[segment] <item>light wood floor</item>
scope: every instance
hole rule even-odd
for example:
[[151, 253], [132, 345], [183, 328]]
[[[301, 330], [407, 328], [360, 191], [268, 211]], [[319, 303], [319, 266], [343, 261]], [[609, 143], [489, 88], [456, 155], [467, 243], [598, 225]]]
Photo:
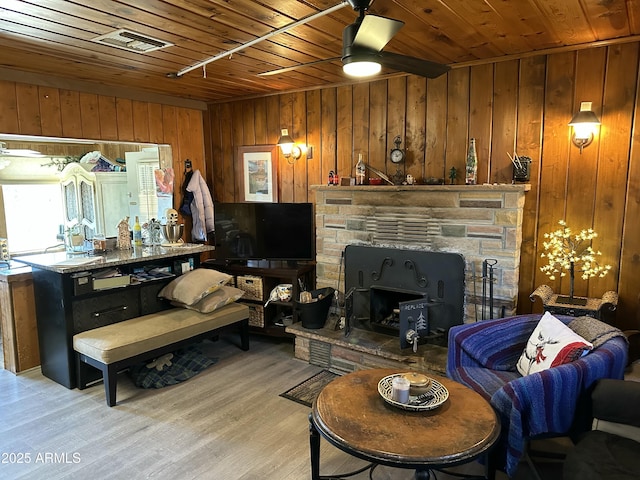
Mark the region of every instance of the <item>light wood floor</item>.
[[[278, 395], [321, 369], [294, 358], [292, 341], [253, 336], [250, 352], [244, 352], [235, 346], [236, 336], [223, 337], [216, 343], [207, 342], [206, 354], [220, 359], [215, 365], [185, 383], [157, 390], [136, 389], [126, 376], [121, 376], [118, 387], [118, 406], [111, 408], [106, 406], [102, 384], [82, 391], [69, 390], [42, 376], [38, 368], [16, 376], [2, 369], [0, 374], [0, 479], [135, 479], [297, 480], [310, 479], [308, 436], [308, 408]], [[327, 475], [350, 471], [364, 464], [322, 441], [321, 454], [321, 473]], [[380, 467], [373, 475], [374, 480], [410, 480], [412, 471]], [[471, 464], [459, 471], [479, 473], [483, 470], [479, 464]], [[533, 478], [523, 464], [516, 478], [522, 480]], [[559, 479], [558, 468], [553, 467], [543, 479]], [[451, 479], [448, 475], [438, 474], [437, 480]], [[369, 475], [364, 473], [352, 478], [365, 479]]]

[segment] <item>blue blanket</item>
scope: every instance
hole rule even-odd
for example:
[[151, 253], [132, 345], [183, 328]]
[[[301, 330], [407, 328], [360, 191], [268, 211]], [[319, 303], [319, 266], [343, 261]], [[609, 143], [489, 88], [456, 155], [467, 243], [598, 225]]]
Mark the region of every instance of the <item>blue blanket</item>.
[[[541, 315], [533, 314], [480, 322], [452, 327], [449, 333], [449, 345], [447, 365], [447, 376], [475, 390], [491, 403], [501, 420], [501, 436], [495, 454], [497, 466], [506, 472], [509, 477], [513, 476], [522, 457], [529, 439], [545, 435], [565, 435], [575, 425], [574, 421], [580, 407], [580, 399], [586, 398], [595, 382], [601, 378], [623, 378], [627, 357], [627, 342], [622, 332], [613, 336], [579, 360], [522, 377], [514, 367]], [[566, 325], [575, 318], [558, 316]]]

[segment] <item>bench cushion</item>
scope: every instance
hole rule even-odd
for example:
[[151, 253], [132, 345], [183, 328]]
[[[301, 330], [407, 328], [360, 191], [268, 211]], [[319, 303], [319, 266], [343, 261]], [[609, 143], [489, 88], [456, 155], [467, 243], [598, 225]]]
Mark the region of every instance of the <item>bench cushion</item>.
[[210, 313], [203, 314], [195, 311], [181, 308], [174, 308], [79, 333], [73, 337], [73, 346], [75, 351], [107, 364], [113, 363], [176, 342], [225, 326], [235, 323], [248, 318], [249, 312], [247, 305], [232, 303]]

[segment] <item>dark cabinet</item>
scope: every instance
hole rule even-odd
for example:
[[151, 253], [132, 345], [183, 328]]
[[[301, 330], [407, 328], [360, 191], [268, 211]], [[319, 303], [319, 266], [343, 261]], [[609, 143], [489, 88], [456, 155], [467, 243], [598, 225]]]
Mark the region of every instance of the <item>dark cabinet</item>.
[[119, 288], [111, 293], [100, 295], [91, 295], [72, 300], [73, 334], [123, 321], [140, 315], [141, 306], [140, 295], [140, 289], [134, 288]]
[[157, 312], [172, 306], [169, 302], [156, 297], [160, 290], [177, 275], [182, 273], [182, 264], [186, 262], [197, 267], [201, 258], [199, 254], [168, 255], [151, 260], [141, 260], [116, 266], [123, 273], [135, 277], [136, 272], [148, 266], [165, 268], [174, 274], [159, 279], [133, 283], [109, 289], [93, 290], [91, 278], [100, 268], [88, 269], [80, 274], [58, 272], [32, 265], [37, 317], [38, 336], [40, 349], [41, 369], [45, 376], [68, 388], [76, 388], [76, 364], [73, 346], [73, 335], [80, 332], [119, 322], [139, 316]]

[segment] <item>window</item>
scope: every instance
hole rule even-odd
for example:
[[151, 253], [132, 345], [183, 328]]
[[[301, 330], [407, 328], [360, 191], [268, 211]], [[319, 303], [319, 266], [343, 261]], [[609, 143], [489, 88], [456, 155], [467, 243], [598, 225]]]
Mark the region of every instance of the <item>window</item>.
[[59, 232], [59, 227], [64, 217], [60, 183], [42, 183], [40, 184], [16, 184], [2, 185], [8, 244], [9, 250], [12, 255], [43, 250], [63, 242], [55, 237]]

